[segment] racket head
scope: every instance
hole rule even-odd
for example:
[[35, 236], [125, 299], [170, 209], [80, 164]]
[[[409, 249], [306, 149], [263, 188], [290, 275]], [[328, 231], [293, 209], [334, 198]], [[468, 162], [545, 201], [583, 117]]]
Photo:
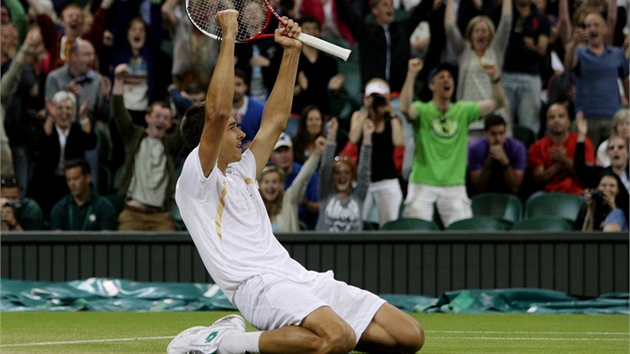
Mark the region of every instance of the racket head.
[[256, 39], [273, 37], [273, 34], [263, 34], [269, 24], [272, 14], [268, 9], [266, 1], [262, 0], [186, 0], [186, 12], [193, 25], [204, 34], [217, 40], [222, 40], [222, 32], [221, 28], [215, 19], [217, 13], [224, 10], [233, 9], [239, 11], [238, 24], [238, 29], [236, 37], [236, 42], [247, 42]]

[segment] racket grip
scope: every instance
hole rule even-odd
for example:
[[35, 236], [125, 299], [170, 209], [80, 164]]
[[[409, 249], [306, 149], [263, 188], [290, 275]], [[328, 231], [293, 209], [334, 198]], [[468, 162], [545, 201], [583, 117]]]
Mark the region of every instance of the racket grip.
[[351, 52], [351, 50], [341, 47], [316, 37], [303, 33], [301, 33], [296, 39], [310, 46], [340, 58], [346, 62]]

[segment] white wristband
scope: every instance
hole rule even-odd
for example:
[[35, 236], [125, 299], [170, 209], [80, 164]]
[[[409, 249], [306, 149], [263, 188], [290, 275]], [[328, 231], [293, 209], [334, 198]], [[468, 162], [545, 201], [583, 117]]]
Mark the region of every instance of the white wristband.
[[81, 125], [89, 124], [90, 122], [89, 118], [82, 118], [84, 119], [80, 119], [79, 121]]

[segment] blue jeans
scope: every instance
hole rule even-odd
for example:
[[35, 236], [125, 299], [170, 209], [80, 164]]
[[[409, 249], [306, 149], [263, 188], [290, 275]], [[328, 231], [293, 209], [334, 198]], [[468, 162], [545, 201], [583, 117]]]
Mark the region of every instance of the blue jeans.
[[540, 76], [520, 73], [511, 73], [507, 72], [503, 74], [502, 79], [507, 100], [508, 108], [513, 120], [516, 119], [519, 125], [532, 129], [537, 135], [540, 130], [539, 112], [541, 104], [540, 97], [542, 89]]

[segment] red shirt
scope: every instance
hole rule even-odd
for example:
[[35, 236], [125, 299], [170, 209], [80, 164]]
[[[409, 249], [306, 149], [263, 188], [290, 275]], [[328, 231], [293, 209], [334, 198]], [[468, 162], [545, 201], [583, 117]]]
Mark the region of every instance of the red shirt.
[[[569, 159], [573, 160], [574, 155], [577, 142], [577, 133], [569, 132], [568, 138], [561, 144], [553, 144], [550, 134], [532, 144], [528, 150], [529, 160], [529, 166], [532, 170], [542, 165], [546, 169], [552, 166], [555, 163], [551, 160], [549, 149], [555, 146], [560, 146], [564, 148]], [[544, 187], [544, 190], [550, 192], [563, 192], [578, 195], [583, 194], [583, 188], [573, 171], [566, 168], [562, 168], [550, 179]], [[584, 142], [585, 152], [585, 160], [586, 164], [595, 164], [594, 150], [591, 140], [587, 137]]]

